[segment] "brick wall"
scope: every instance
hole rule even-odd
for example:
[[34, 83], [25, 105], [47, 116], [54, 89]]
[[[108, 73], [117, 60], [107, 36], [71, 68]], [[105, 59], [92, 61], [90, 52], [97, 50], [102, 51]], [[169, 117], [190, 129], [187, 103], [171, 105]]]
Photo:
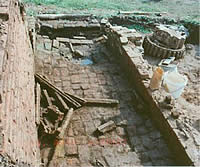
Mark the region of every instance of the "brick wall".
[[[13, 161], [17, 161], [20, 163], [31, 164], [31, 166], [39, 166], [38, 158], [39, 154], [37, 139], [37, 131], [35, 123], [35, 110], [34, 87], [34, 57], [31, 48], [25, 25], [22, 14], [22, 9], [20, 12], [20, 3], [16, 0], [0, 0], [0, 11], [6, 11], [2, 14], [0, 12], [0, 16], [8, 15], [7, 19], [2, 20], [2, 25], [4, 25], [4, 33], [0, 35], [1, 41], [2, 43], [0, 49], [0, 58], [1, 62], [0, 67], [1, 83], [0, 92], [1, 96], [0, 113], [1, 137], [1, 145], [0, 150], [2, 155], [8, 155]], [[2, 28], [0, 30], [2, 33]]]
[[[155, 99], [154, 95], [148, 88], [150, 80], [152, 69], [151, 65], [149, 65], [147, 61], [143, 59], [141, 49], [143, 48], [137, 46], [129, 40], [125, 44], [121, 39], [124, 37], [132, 37], [129, 39], [134, 39], [134, 33], [130, 34], [126, 28], [119, 26], [111, 26], [105, 28], [108, 38], [108, 43], [107, 41], [108, 46], [116, 57], [119, 61], [131, 83], [133, 84], [140, 95], [143, 99], [148, 105], [148, 112], [155, 124], [160, 130], [165, 138], [171, 150], [176, 158], [175, 159], [179, 165], [191, 165], [196, 163], [198, 157], [196, 157], [195, 152], [189, 151], [184, 147], [184, 142], [178, 137], [177, 133], [177, 129], [173, 127], [171, 123], [163, 113], [156, 100]], [[167, 93], [162, 92], [163, 95]], [[135, 36], [137, 36], [136, 34], [135, 32]]]

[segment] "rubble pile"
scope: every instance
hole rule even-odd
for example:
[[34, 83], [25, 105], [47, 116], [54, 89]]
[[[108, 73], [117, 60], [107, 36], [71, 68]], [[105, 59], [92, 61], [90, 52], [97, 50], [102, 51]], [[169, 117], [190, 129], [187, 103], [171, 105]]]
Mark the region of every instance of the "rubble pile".
[[[41, 136], [45, 138], [44, 134], [53, 135], [57, 135], [62, 122], [63, 122], [65, 116], [70, 110], [71, 109], [76, 109], [81, 107], [85, 101], [84, 100], [69, 94], [63, 92], [51, 84], [49, 81], [37, 74], [36, 77], [36, 118], [39, 129], [43, 135]], [[39, 133], [39, 137], [41, 134]]]

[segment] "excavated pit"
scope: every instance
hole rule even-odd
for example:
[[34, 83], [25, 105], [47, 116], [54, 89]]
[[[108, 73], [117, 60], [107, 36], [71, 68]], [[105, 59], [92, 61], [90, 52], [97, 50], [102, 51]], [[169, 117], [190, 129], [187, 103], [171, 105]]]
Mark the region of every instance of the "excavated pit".
[[[152, 123], [145, 110], [147, 110], [146, 106], [142, 99], [137, 94], [133, 85], [129, 83], [126, 72], [122, 70], [117, 59], [109, 50], [106, 45], [106, 37], [99, 24], [96, 20], [89, 21], [77, 20], [75, 21], [65, 21], [65, 27], [58, 28], [62, 21], [42, 21], [41, 24], [47, 27], [42, 27], [36, 36], [35, 59], [35, 67], [36, 73], [44, 76], [51, 83], [64, 92], [74, 95], [84, 99], [114, 99], [119, 101], [118, 105], [111, 105], [91, 103], [90, 105], [83, 105], [74, 109], [74, 113], [64, 134], [63, 142], [63, 146], [59, 151], [59, 155], [55, 153], [55, 148], [59, 142], [56, 137], [58, 132], [47, 134], [39, 124], [39, 138], [41, 153], [41, 160], [44, 166], [109, 166], [162, 165], [175, 165], [173, 158], [162, 136]], [[104, 133], [99, 133], [97, 129], [99, 126], [112, 120], [116, 126]], [[46, 96], [42, 92], [41, 97], [41, 113], [48, 108], [48, 104]], [[57, 106], [58, 105], [56, 100], [47, 88], [50, 100]], [[62, 108], [58, 107], [59, 111], [65, 113]], [[57, 29], [51, 28], [56, 26]], [[41, 85], [41, 90], [44, 90]]]
[[[178, 67], [182, 74], [188, 75], [189, 83], [181, 98], [176, 101], [173, 110], [160, 105], [167, 96], [162, 89], [150, 93], [148, 88], [152, 70], [151, 60], [144, 60], [141, 44], [142, 36], [135, 32], [120, 26], [112, 26], [102, 18], [100, 26], [98, 21], [88, 15], [76, 17], [78, 15], [64, 15], [68, 19], [50, 20], [40, 19], [36, 26], [33, 17], [28, 27], [29, 33], [27, 31], [24, 7], [22, 3], [16, 0], [8, 1], [3, 0], [0, 6], [0, 66], [1, 78], [0, 107], [2, 111], [0, 115], [0, 142], [0, 164], [4, 166], [88, 166], [100, 166], [173, 165], [177, 164], [199, 166], [199, 156], [200, 137], [199, 128], [199, 93], [198, 89], [199, 83], [199, 60], [199, 46], [195, 46], [195, 50], [191, 45], [186, 46], [187, 51], [184, 59], [180, 60]], [[152, 125], [152, 119], [164, 136]], [[198, 37], [194, 38], [193, 34], [190, 39], [195, 41]], [[36, 73], [34, 83], [34, 71]], [[34, 68], [34, 57], [35, 59], [35, 71]], [[168, 150], [168, 145], [172, 153]]]

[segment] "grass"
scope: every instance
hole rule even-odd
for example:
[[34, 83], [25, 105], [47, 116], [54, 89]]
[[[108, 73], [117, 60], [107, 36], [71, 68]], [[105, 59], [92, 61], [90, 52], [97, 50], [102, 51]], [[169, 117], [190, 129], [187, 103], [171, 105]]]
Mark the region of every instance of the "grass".
[[[24, 0], [25, 3], [32, 3], [38, 5], [55, 5], [58, 7], [60, 7], [70, 9], [76, 9], [87, 10], [95, 9], [114, 10], [136, 10], [138, 7], [138, 4], [133, 0]], [[149, 6], [148, 4], [144, 4], [138, 8], [140, 9], [141, 10], [149, 11], [153, 11], [155, 10], [151, 5]], [[139, 2], [141, 0], [135, 0]]]
[[141, 25], [130, 25], [126, 26], [125, 24], [126, 27], [130, 29], [134, 29], [142, 33], [147, 34], [151, 32], [151, 30]]
[[[154, 11], [155, 12], [167, 12], [179, 19], [188, 19], [192, 21], [195, 21], [200, 22], [200, 17], [199, 13], [200, 5], [200, 0], [181, 0], [183, 1], [177, 0], [170, 1], [168, 0], [161, 0], [160, 2], [156, 2], [152, 0], [23, 0], [26, 4], [31, 5], [29, 10], [28, 8], [28, 13], [33, 14], [37, 13], [38, 11], [37, 7], [34, 8], [33, 5], [48, 7], [49, 12], [54, 11], [54, 13], [62, 12], [61, 13], [68, 11], [67, 12], [78, 10], [84, 12], [93, 13], [91, 14], [107, 16], [115, 14], [120, 10], [130, 11], [137, 10], [150, 12]], [[44, 11], [43, 10], [42, 8], [40, 12]]]

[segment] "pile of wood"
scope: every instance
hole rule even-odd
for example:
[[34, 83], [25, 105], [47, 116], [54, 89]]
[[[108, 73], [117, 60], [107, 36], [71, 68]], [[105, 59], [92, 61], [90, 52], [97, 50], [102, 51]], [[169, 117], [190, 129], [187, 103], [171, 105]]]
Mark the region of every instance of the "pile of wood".
[[[36, 87], [35, 91], [36, 97], [36, 123], [38, 126], [38, 133], [40, 145], [40, 149], [50, 148], [48, 159], [42, 158], [43, 165], [52, 166], [57, 166], [57, 160], [65, 155], [63, 151], [64, 147], [64, 139], [65, 133], [72, 118], [75, 110], [79, 109], [81, 111], [81, 106], [107, 106], [114, 107], [119, 105], [119, 101], [114, 99], [84, 99], [62, 91], [49, 82], [46, 78], [38, 74], [35, 75]], [[113, 121], [104, 124], [97, 128], [100, 132], [104, 133], [111, 130], [116, 127]]]
[[70, 111], [81, 107], [85, 102], [86, 101], [80, 98], [64, 92], [59, 89], [53, 85], [46, 79], [40, 75], [36, 74], [35, 76], [36, 82], [36, 123], [38, 126], [41, 132], [47, 134], [51, 135], [55, 134], [55, 135], [60, 133], [63, 122], [66, 118], [65, 118], [69, 112]]
[[95, 105], [105, 106], [109, 105], [110, 106], [118, 106], [119, 102], [118, 100], [110, 99], [84, 99], [62, 91], [58, 88], [56, 87], [52, 84], [44, 77], [38, 74], [35, 75], [36, 85], [36, 123], [41, 131], [45, 133], [46, 134], [52, 135], [53, 134], [57, 135], [60, 133], [60, 129], [63, 122], [66, 118], [65, 118], [69, 111], [78, 109], [79, 108], [83, 106], [97, 106]]

